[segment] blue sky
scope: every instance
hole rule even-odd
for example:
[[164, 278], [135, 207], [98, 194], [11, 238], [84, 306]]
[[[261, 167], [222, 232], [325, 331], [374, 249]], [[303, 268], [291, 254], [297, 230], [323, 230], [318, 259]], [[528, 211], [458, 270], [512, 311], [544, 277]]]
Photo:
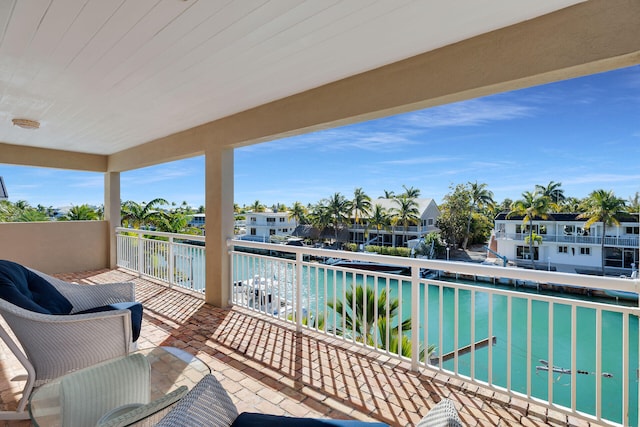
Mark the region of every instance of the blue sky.
[[[264, 204], [316, 203], [338, 191], [350, 199], [355, 188], [360, 187], [374, 199], [382, 195], [386, 189], [400, 194], [403, 185], [420, 189], [422, 197], [433, 197], [439, 204], [451, 185], [473, 181], [486, 183], [497, 201], [519, 198], [524, 191], [532, 191], [536, 184], [547, 184], [551, 181], [561, 182], [566, 196], [584, 197], [597, 188], [611, 190], [625, 200], [640, 190], [640, 66], [633, 67], [424, 110], [238, 149], [235, 153], [235, 203], [248, 205], [257, 200]], [[32, 205], [57, 206], [102, 203], [103, 174], [23, 167], [0, 164], [0, 175], [4, 177], [11, 201], [26, 200]], [[195, 207], [204, 204], [204, 157], [200, 157], [122, 173], [122, 199], [144, 202], [159, 196], [178, 204], [184, 201]]]

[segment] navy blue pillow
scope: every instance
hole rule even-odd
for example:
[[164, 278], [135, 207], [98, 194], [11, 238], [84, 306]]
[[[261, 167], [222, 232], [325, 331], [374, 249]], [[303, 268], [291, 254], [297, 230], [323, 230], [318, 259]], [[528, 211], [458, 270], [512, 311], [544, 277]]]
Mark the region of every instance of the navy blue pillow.
[[133, 342], [137, 341], [141, 331], [142, 313], [142, 304], [138, 302], [122, 302], [93, 308], [74, 313], [76, 314], [91, 313], [127, 309], [131, 312], [132, 340]]
[[5, 260], [0, 260], [0, 298], [24, 309], [35, 312], [46, 314], [50, 314], [65, 315], [70, 313], [73, 307], [72, 305], [56, 288], [43, 278], [30, 270], [17, 263]]
[[231, 427], [375, 427], [388, 427], [388, 424], [376, 422], [366, 422], [355, 420], [324, 419], [316, 418], [302, 418], [281, 416], [257, 413], [243, 412], [236, 418]]

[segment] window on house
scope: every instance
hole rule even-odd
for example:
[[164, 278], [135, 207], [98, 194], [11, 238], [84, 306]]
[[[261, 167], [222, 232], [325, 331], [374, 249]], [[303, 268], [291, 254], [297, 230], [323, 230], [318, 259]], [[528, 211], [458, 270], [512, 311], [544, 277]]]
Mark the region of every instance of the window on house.
[[281, 222], [285, 222], [285, 218], [284, 217], [280, 217], [279, 220]]
[[[516, 251], [516, 259], [530, 260], [531, 258], [529, 254], [529, 246], [517, 246]], [[534, 247], [533, 250], [534, 260], [539, 260], [539, 252], [538, 247]]]
[[257, 228], [251, 228], [250, 233], [251, 235], [255, 236], [257, 234], [256, 229]]
[[563, 231], [564, 235], [572, 235], [575, 231], [575, 227], [572, 225], [566, 225], [563, 227]]
[[429, 218], [428, 221], [428, 225], [431, 226], [434, 224], [434, 220], [433, 218]]
[[634, 235], [640, 234], [640, 227], [636, 227], [631, 226], [627, 227], [626, 228], [626, 234], [636, 234]]
[[275, 223], [275, 218], [269, 217], [267, 219], [267, 223]]
[[590, 255], [590, 248], [588, 247], [581, 247], [580, 250], [580, 254], [583, 255]]
[[558, 246], [558, 253], [568, 253], [568, 247], [566, 246]]
[[270, 235], [274, 235], [276, 234], [276, 230], [272, 229], [270, 229], [269, 232]]

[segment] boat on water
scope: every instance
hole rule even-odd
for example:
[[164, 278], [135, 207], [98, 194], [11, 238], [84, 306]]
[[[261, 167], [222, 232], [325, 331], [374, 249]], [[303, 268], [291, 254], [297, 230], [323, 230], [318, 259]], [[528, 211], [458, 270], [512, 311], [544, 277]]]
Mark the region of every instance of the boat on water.
[[381, 263], [367, 261], [349, 260], [331, 258], [324, 262], [327, 265], [339, 267], [352, 268], [363, 270], [381, 272], [392, 274], [399, 274], [410, 275], [410, 268], [408, 267], [391, 264]]
[[[547, 371], [545, 372], [551, 371], [555, 373], [571, 375], [573, 372], [571, 369], [562, 367], [554, 366], [549, 366], [549, 361], [541, 359], [538, 361], [542, 364], [535, 367], [537, 371]], [[593, 375], [595, 373], [584, 370], [576, 370], [575, 373], [583, 375]], [[613, 374], [606, 372], [602, 372], [602, 376], [605, 378], [613, 378]]]
[[241, 302], [251, 308], [276, 316], [284, 317], [294, 313], [294, 303], [279, 295], [281, 290], [277, 280], [264, 277], [256, 274], [253, 278], [233, 283], [234, 287], [235, 299]]

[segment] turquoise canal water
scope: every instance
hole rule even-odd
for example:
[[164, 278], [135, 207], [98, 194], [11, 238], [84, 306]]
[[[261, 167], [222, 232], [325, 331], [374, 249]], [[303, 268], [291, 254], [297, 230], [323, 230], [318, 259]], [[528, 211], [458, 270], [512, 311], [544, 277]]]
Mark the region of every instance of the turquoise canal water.
[[[531, 395], [548, 401], [548, 380], [550, 375], [553, 382], [553, 402], [566, 407], [571, 407], [571, 374], [536, 369], [549, 359], [549, 310], [553, 310], [553, 366], [571, 368], [571, 305], [559, 303], [552, 304], [544, 301], [532, 301], [531, 359], [527, 359], [527, 327], [528, 305], [526, 297], [535, 292], [530, 290], [521, 297], [513, 297], [511, 312], [511, 389], [526, 394], [527, 364], [531, 370]], [[335, 322], [341, 326], [342, 321], [327, 304], [342, 299], [345, 290], [364, 283], [370, 288], [378, 287], [378, 292], [387, 289], [391, 298], [399, 299], [403, 320], [411, 318], [411, 282], [377, 278], [365, 274], [336, 272], [323, 266], [305, 266], [303, 272], [302, 306], [314, 317], [325, 316], [326, 329], [330, 330]], [[473, 326], [475, 342], [489, 337], [489, 299], [491, 299], [493, 316], [492, 335], [497, 338], [492, 350], [492, 384], [507, 387], [508, 329], [508, 296], [487, 294], [481, 290], [494, 286], [478, 285], [475, 292], [474, 317], [471, 318], [472, 291], [460, 289], [458, 293], [458, 349], [470, 343]], [[609, 374], [602, 377], [602, 417], [622, 424], [623, 369], [622, 348], [623, 314], [605, 309], [602, 313], [602, 372]], [[577, 336], [576, 365], [580, 373], [576, 375], [577, 410], [591, 414], [596, 412], [596, 310], [591, 308], [577, 308]], [[424, 349], [425, 307], [427, 303], [427, 344], [440, 345], [440, 286], [420, 284], [420, 306], [418, 319], [412, 319], [415, 328], [417, 323], [421, 345]], [[629, 378], [630, 425], [637, 425], [638, 401], [638, 318], [628, 316], [629, 350], [629, 365], [626, 371]], [[251, 268], [235, 266], [234, 281], [250, 279], [254, 274], [277, 278], [280, 291], [289, 300], [294, 301], [292, 286], [294, 275], [289, 265], [279, 272], [272, 265], [261, 264]], [[435, 351], [441, 355], [455, 350], [454, 333], [455, 290], [444, 285], [442, 304], [442, 347]], [[488, 381], [489, 347], [476, 350], [474, 358], [474, 373], [477, 380]], [[458, 357], [458, 373], [471, 376], [471, 354]], [[442, 364], [445, 369], [454, 371], [454, 363], [452, 359]]]

